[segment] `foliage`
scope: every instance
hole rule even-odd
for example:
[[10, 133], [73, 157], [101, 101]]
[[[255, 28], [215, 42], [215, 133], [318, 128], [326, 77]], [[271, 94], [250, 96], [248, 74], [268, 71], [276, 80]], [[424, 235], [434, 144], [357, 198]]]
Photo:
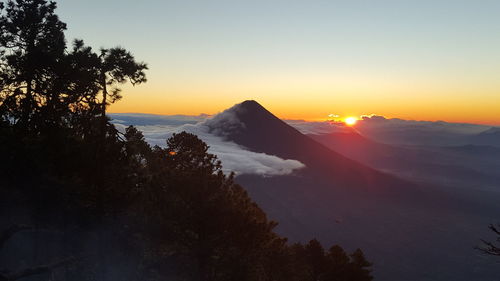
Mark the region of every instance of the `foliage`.
[[488, 227], [497, 237], [496, 236], [495, 242], [485, 241], [487, 240], [481, 240], [484, 244], [480, 247], [478, 247], [479, 250], [484, 253], [488, 255], [496, 256], [500, 256], [500, 223], [496, 226], [492, 224]]
[[[318, 241], [313, 240], [306, 245], [288, 245], [285, 239], [273, 231], [276, 225], [249, 197], [244, 188], [235, 183], [233, 174], [225, 175], [216, 156], [208, 153], [208, 146], [194, 135], [183, 132], [168, 139], [165, 148], [150, 147], [136, 128], [130, 127], [123, 133], [118, 132], [105, 115], [106, 106], [120, 98], [118, 84], [130, 81], [133, 85], [145, 82], [146, 64], [136, 62], [133, 56], [123, 48], [104, 49], [98, 54], [78, 39], [67, 49], [64, 33], [66, 26], [55, 14], [56, 4], [45, 0], [14, 0], [1, 5], [0, 26], [0, 154], [3, 158], [0, 162], [0, 206], [3, 220], [22, 220], [35, 235], [24, 238], [41, 247], [53, 240], [59, 241], [49, 251], [50, 257], [36, 256], [30, 261], [35, 265], [17, 273], [0, 270], [0, 279], [15, 280], [12, 276], [25, 277], [50, 273], [78, 260], [77, 264], [62, 277], [57, 278], [52, 275], [51, 280], [63, 279], [80, 280], [99, 279], [160, 280], [172, 277], [187, 280], [371, 280], [369, 264], [359, 249], [349, 256], [337, 245], [325, 252]], [[44, 230], [55, 231], [62, 239], [42, 239]], [[1, 245], [12, 243], [12, 228], [8, 228]], [[39, 265], [50, 259], [56, 261]], [[126, 276], [116, 277], [121, 271]]]
[[372, 264], [366, 260], [362, 251], [358, 249], [349, 255], [338, 245], [333, 246], [326, 252], [318, 240], [313, 239], [308, 243], [304, 245], [296, 244], [292, 247], [295, 257], [301, 259], [296, 263], [303, 267], [298, 271], [304, 274], [300, 280], [318, 280], [323, 281], [346, 280], [372, 280], [371, 272], [370, 268]]
[[[67, 49], [64, 33], [66, 26], [55, 14], [56, 4], [45, 0], [17, 0], [7, 2], [6, 6], [2, 5], [0, 20], [0, 66], [1, 70], [0, 81], [1, 93], [0, 98], [3, 117], [20, 126], [34, 130], [57, 126], [68, 121], [72, 114], [82, 114], [82, 109], [87, 114], [101, 115], [104, 120], [106, 107], [120, 98], [120, 89], [115, 86], [129, 81], [134, 85], [146, 82], [145, 71], [148, 66], [144, 63], [138, 63], [128, 51], [120, 47], [102, 49], [98, 55], [81, 40], [75, 40], [72, 50]], [[113, 87], [109, 93], [108, 87]]]

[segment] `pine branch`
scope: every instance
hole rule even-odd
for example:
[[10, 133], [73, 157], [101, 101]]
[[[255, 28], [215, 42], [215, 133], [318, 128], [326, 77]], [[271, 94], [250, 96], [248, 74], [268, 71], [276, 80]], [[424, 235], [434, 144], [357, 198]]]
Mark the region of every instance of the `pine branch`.
[[[499, 235], [500, 235], [500, 223], [496, 228], [493, 224], [490, 224], [489, 227], [489, 229], [493, 231], [495, 233]], [[497, 228], [498, 226], [499, 228]]]
[[[500, 244], [495, 245], [493, 242], [491, 242], [481, 239], [483, 246], [481, 247], [476, 247], [477, 249], [486, 254], [496, 256], [500, 256]], [[500, 225], [496, 226], [492, 224], [490, 226], [489, 224], [489, 229], [499, 236], [497, 237], [496, 241], [500, 243]]]
[[496, 256], [500, 256], [500, 248], [496, 246], [492, 243], [481, 239], [484, 245], [483, 247], [478, 247], [476, 248], [485, 254]]

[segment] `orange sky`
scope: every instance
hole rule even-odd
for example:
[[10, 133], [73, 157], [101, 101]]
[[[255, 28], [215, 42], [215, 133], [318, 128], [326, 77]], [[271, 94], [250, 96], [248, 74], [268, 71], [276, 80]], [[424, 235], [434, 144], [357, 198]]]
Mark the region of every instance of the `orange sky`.
[[495, 89], [477, 88], [482, 94], [475, 94], [476, 89], [443, 89], [438, 86], [430, 87], [423, 86], [409, 90], [407, 85], [377, 85], [373, 83], [367, 86], [349, 81], [335, 85], [330, 85], [323, 83], [307, 83], [299, 84], [296, 80], [289, 83], [266, 84], [267, 81], [258, 81], [258, 86], [250, 86], [227, 85], [222, 81], [205, 85], [190, 83], [185, 86], [166, 83], [162, 86], [161, 82], [156, 83], [154, 79], [146, 84], [133, 87], [125, 85], [122, 100], [110, 107], [109, 112], [120, 113], [131, 113], [176, 114], [197, 115], [202, 113], [215, 114], [235, 104], [248, 99], [256, 100], [280, 118], [290, 119], [323, 120], [327, 119], [329, 114], [337, 114], [343, 117], [371, 114], [383, 115], [389, 118], [397, 118], [417, 120], [460, 122], [496, 125], [500, 125], [500, 93]]
[[500, 19], [498, 15], [500, 1], [482, 1], [430, 0], [408, 1], [381, 0], [373, 1], [275, 1], [263, 0], [241, 1], [197, 1], [195, 6], [192, 1], [151, 1], [146, 5], [138, 0], [124, 5], [118, 0], [97, 1], [59, 1], [58, 13], [68, 25], [67, 39], [82, 38], [93, 48], [121, 46], [132, 52], [136, 59], [148, 63], [148, 83], [137, 87], [124, 86], [124, 99], [110, 108], [110, 112], [137, 112], [163, 114], [213, 114], [247, 99], [255, 99], [281, 118], [324, 119], [330, 114], [349, 115], [373, 114], [416, 120], [437, 120], [500, 125]]

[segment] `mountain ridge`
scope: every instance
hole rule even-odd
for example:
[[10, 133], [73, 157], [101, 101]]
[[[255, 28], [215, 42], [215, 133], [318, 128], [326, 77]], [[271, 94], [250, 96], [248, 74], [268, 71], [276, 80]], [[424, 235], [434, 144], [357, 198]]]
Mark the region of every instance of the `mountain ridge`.
[[[224, 130], [212, 123], [213, 131], [236, 143], [256, 152], [262, 152], [286, 159], [295, 159], [305, 164], [307, 172], [316, 175], [328, 175], [328, 179], [353, 188], [372, 189], [369, 187], [385, 185], [392, 186], [411, 185], [415, 188], [415, 184], [377, 170], [334, 151], [300, 132], [274, 115], [257, 102], [253, 100], [247, 100], [221, 113], [222, 117], [231, 119], [233, 123], [237, 120], [239, 126]], [[229, 122], [221, 122], [225, 125]]]
[[[245, 101], [223, 112], [208, 124], [213, 132], [253, 151], [301, 161], [307, 166], [291, 175], [267, 177], [244, 175], [236, 177], [236, 181], [242, 185], [256, 202], [263, 208], [270, 218], [279, 222], [277, 232], [287, 236], [293, 242], [305, 242], [312, 236], [327, 244], [337, 243], [352, 249], [362, 248], [369, 257], [378, 262], [374, 274], [378, 280], [486, 280], [496, 271], [476, 259], [469, 251], [475, 244], [468, 244], [464, 250], [462, 244], [487, 223], [489, 209], [495, 208], [476, 204], [465, 198], [455, 196], [433, 186], [416, 184], [376, 170], [341, 155], [296, 130], [275, 116], [256, 101]], [[426, 249], [435, 248], [431, 255]], [[442, 264], [440, 268], [433, 267], [438, 263]], [[457, 270], [440, 270], [444, 267]], [[444, 255], [450, 258], [443, 262]]]

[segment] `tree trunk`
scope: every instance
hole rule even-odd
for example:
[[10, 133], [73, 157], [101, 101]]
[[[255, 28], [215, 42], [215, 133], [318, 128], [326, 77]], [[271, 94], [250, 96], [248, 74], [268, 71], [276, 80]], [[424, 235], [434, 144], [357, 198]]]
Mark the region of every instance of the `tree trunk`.
[[29, 122], [30, 116], [33, 113], [34, 109], [33, 87], [34, 73], [33, 66], [34, 68], [34, 63], [35, 58], [33, 56], [34, 50], [36, 49], [35, 42], [35, 34], [31, 31], [27, 39], [26, 58], [29, 65], [27, 69], [25, 69], [26, 73], [26, 91], [25, 104], [25, 108], [23, 108], [22, 117], [23, 121], [26, 126]]
[[106, 122], [107, 124], [106, 115], [106, 111], [107, 97], [108, 93], [107, 91], [106, 74], [104, 73], [102, 73], [101, 84], [102, 82], [102, 93], [103, 97], [101, 107], [101, 135], [104, 141], [106, 129]]
[[103, 96], [101, 112], [101, 116], [104, 120], [106, 115], [106, 109], [107, 97], [108, 93], [107, 90], [107, 86], [105, 74], [104, 72], [101, 79]]

